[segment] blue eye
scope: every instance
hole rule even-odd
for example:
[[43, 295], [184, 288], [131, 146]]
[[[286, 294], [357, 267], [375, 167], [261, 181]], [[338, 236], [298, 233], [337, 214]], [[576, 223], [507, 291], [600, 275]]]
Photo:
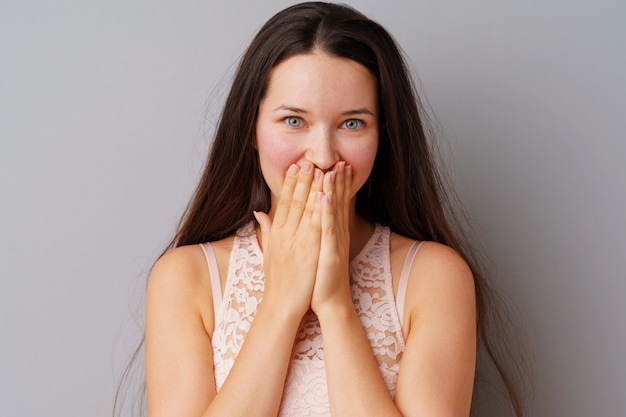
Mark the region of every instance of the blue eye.
[[363, 121], [356, 119], [349, 119], [343, 123], [343, 127], [349, 130], [354, 130], [358, 129], [363, 126]]
[[302, 119], [298, 117], [289, 116], [291, 117], [289, 117], [284, 118], [285, 122], [289, 127], [296, 128], [302, 127], [303, 123]]

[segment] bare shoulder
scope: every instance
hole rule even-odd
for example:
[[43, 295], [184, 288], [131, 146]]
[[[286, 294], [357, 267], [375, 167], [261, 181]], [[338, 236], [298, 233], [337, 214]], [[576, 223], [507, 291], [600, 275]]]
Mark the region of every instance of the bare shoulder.
[[[199, 404], [205, 408], [215, 392], [211, 351], [211, 329], [213, 325], [212, 298], [208, 265], [201, 245], [190, 245], [176, 248], [163, 255], [155, 264], [149, 278], [146, 303], [145, 363], [146, 373], [146, 388], [148, 409], [157, 410], [164, 415], [181, 415], [187, 413], [178, 411]], [[181, 398], [195, 398], [196, 394], [205, 402], [181, 401]]]
[[442, 284], [471, 284], [473, 287], [473, 278], [471, 270], [464, 258], [455, 250], [445, 245], [435, 242], [424, 242], [416, 255], [413, 266], [413, 273], [417, 273], [417, 276], [426, 274], [432, 277], [439, 277], [438, 281]]
[[212, 296], [208, 268], [202, 248], [198, 245], [190, 245], [176, 248], [162, 255], [153, 267], [149, 277], [146, 299], [146, 310], [148, 325], [157, 318], [165, 316], [171, 318], [175, 316], [195, 317], [205, 324], [212, 323], [212, 314], [210, 308], [212, 308]]
[[[196, 290], [204, 288], [210, 293], [211, 289], [211, 283], [207, 261], [205, 253], [202, 247], [198, 244], [184, 246], [178, 247], [164, 254], [155, 264], [150, 275], [149, 287], [165, 287], [168, 291], [174, 289], [183, 290]], [[233, 242], [233, 237], [228, 237], [219, 241], [211, 242], [211, 246], [215, 254], [219, 267], [221, 276], [222, 269], [227, 269], [227, 266]]]
[[208, 273], [208, 269], [204, 253], [200, 245], [190, 245], [176, 248], [164, 254], [155, 264], [151, 272], [148, 284], [148, 293], [155, 292], [164, 292], [170, 294], [180, 294], [190, 291], [194, 291], [201, 287], [210, 288], [210, 281]]
[[[434, 274], [438, 276], [444, 275], [453, 280], [467, 281], [473, 285], [472, 273], [468, 264], [458, 252], [447, 246], [436, 242], [428, 241], [424, 241], [421, 245], [414, 259], [411, 271], [411, 275], [413, 280], [417, 280], [419, 276], [430, 275]], [[403, 263], [410, 248], [416, 241], [398, 234], [392, 234], [390, 253], [391, 251], [392, 265], [394, 259]]]
[[[183, 311], [200, 317], [207, 332], [212, 332], [213, 324], [213, 297], [210, 273], [205, 253], [200, 244], [178, 247], [164, 254], [156, 263], [151, 272], [148, 284], [147, 299], [148, 314], [156, 309]], [[222, 287], [227, 276], [228, 264], [233, 241], [233, 236], [210, 243], [217, 260], [219, 277], [222, 281]]]
[[468, 264], [458, 252], [448, 246], [435, 242], [424, 242], [415, 257], [411, 271], [412, 291], [418, 298], [447, 295], [452, 298], [457, 296], [474, 298], [474, 281], [472, 272]]
[[[409, 326], [420, 317], [444, 314], [453, 316], [458, 314], [467, 315], [468, 311], [474, 310], [475, 302], [474, 281], [472, 272], [468, 264], [458, 252], [447, 246], [436, 242], [426, 241], [421, 244], [412, 264], [407, 287], [405, 311], [405, 323]], [[397, 271], [401, 270], [410, 247], [416, 241], [400, 235], [394, 234], [391, 243], [391, 256], [392, 270], [396, 270], [395, 275], [399, 275]], [[404, 328], [406, 334], [410, 329]]]
[[442, 244], [427, 241], [421, 245], [413, 260], [407, 285], [403, 327], [406, 345], [398, 380], [396, 402], [402, 409], [413, 410], [416, 415], [469, 415], [475, 366], [476, 344], [476, 305], [473, 274], [468, 264], [458, 252]]

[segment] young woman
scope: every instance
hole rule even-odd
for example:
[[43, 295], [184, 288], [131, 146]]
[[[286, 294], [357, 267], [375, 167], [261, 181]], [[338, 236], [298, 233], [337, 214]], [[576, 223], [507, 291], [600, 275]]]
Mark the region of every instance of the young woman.
[[146, 380], [149, 417], [176, 416], [469, 416], [475, 370], [477, 335], [481, 335], [484, 283], [446, 221], [445, 197], [421, 122], [421, 110], [400, 52], [389, 34], [380, 26], [347, 6], [321, 3], [301, 3], [279, 12], [264, 25], [242, 58], [222, 114], [202, 179], [169, 249], [154, 266], [148, 285], [146, 327]]

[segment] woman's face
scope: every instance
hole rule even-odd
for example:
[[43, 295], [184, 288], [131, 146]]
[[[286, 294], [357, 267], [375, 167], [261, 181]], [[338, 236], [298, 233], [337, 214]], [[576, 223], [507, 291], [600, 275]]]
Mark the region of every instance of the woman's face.
[[353, 197], [366, 181], [372, 169], [378, 146], [378, 117], [377, 88], [375, 79], [367, 69], [357, 62], [320, 53], [295, 55], [282, 62], [272, 70], [266, 95], [260, 103], [256, 128], [256, 142], [262, 173], [271, 191], [272, 207], [274, 207], [281, 189], [286, 171], [291, 164], [301, 165], [305, 161], [309, 161], [316, 167], [324, 171], [333, 169], [338, 161], [343, 161], [352, 166], [353, 180], [351, 193]]

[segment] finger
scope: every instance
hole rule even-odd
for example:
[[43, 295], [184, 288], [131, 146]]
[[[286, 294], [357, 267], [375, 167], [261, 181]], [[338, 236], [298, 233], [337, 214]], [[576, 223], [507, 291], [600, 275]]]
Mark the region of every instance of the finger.
[[347, 218], [345, 215], [345, 209], [346, 205], [345, 198], [351, 192], [346, 188], [345, 179], [346, 181], [345, 170], [345, 161], [339, 161], [336, 166], [335, 170], [336, 170], [335, 186], [334, 205], [336, 208], [336, 215], [339, 226], [344, 225]]
[[295, 164], [292, 164], [287, 171], [279, 197], [275, 213], [274, 214], [274, 224], [280, 227], [285, 223], [290, 210], [292, 197], [298, 180], [298, 175], [301, 168]]
[[[333, 236], [336, 229], [336, 221], [338, 220], [336, 208], [336, 188], [337, 172], [334, 170], [325, 174], [324, 179], [323, 190], [325, 198], [323, 199], [322, 210], [322, 232], [323, 234], [331, 230]], [[330, 209], [331, 213], [328, 212]]]
[[314, 244], [314, 246], [318, 252], [321, 244], [322, 216], [324, 193], [321, 191], [316, 191], [315, 193], [311, 193], [312, 195], [312, 208], [311, 215], [307, 219], [309, 230], [308, 236]]
[[336, 177], [336, 172], [334, 171], [329, 171], [324, 174], [323, 185], [323, 190], [324, 194], [334, 192], [335, 183]]
[[321, 198], [321, 225], [322, 245], [325, 241], [327, 245], [334, 245], [335, 240], [336, 234], [336, 223], [334, 203], [335, 197], [332, 192], [324, 192]]
[[337, 200], [338, 208], [342, 206], [345, 189], [345, 161], [339, 161], [336, 165], [334, 171], [336, 172], [335, 183], [335, 196]]
[[344, 226], [347, 230], [349, 227], [349, 221], [350, 211], [352, 196], [352, 184], [353, 174], [351, 165], [346, 165], [344, 172], [344, 183], [343, 208]]
[[313, 180], [315, 174], [313, 164], [307, 161], [304, 161], [301, 166], [291, 200], [286, 222], [285, 225], [287, 225], [294, 230], [298, 228], [301, 222], [303, 214], [306, 208]]
[[[323, 191], [311, 191], [309, 202], [307, 205], [307, 214], [302, 217], [301, 226], [304, 233], [300, 233], [300, 236], [304, 243], [303, 243], [302, 247], [307, 248], [306, 250], [313, 254], [319, 255], [322, 237], [321, 235], [322, 223], [322, 210], [324, 195]], [[323, 177], [323, 173], [320, 170], [320, 177]], [[316, 181], [320, 183], [322, 182], [321, 178]], [[321, 184], [316, 187], [321, 189]]]
[[314, 194], [318, 192], [323, 191], [323, 182], [324, 174], [319, 168], [315, 168], [313, 182], [311, 188], [310, 194]]
[[314, 172], [313, 181], [310, 190], [307, 202], [305, 211], [303, 215], [303, 219], [305, 219], [313, 214], [317, 198], [317, 194], [323, 191], [323, 180], [324, 176], [323, 172], [319, 169], [315, 168]]
[[[335, 211], [336, 208], [336, 200], [335, 196], [336, 190], [336, 182], [337, 174], [334, 170], [326, 173], [324, 177], [323, 192], [328, 198], [328, 202]], [[322, 210], [323, 216], [324, 214], [324, 210]], [[335, 216], [332, 217], [336, 220]]]

